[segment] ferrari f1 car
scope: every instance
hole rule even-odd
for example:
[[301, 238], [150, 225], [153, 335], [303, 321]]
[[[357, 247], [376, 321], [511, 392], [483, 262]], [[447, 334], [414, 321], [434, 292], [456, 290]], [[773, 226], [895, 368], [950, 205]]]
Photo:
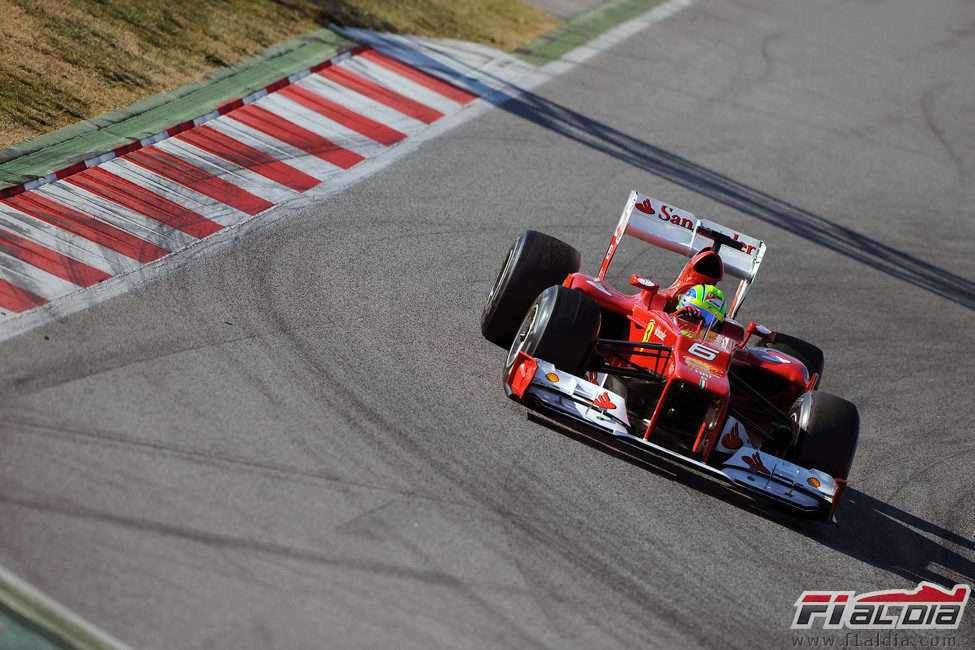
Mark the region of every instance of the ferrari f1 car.
[[[824, 354], [817, 346], [753, 322], [743, 325], [734, 320], [765, 255], [765, 243], [634, 191], [630, 196], [596, 276], [580, 273], [581, 254], [568, 244], [540, 232], [527, 231], [518, 237], [506, 256], [482, 314], [481, 329], [485, 338], [509, 350], [505, 366], [505, 387], [509, 396], [535, 409], [566, 418], [631, 445], [690, 464], [741, 490], [833, 524], [860, 435], [857, 407], [845, 399], [815, 390], [823, 374]], [[664, 287], [638, 274], [630, 278], [635, 293], [623, 293], [605, 282], [608, 268], [624, 235], [690, 257], [672, 285]], [[740, 281], [729, 304], [722, 304], [724, 318], [704, 320], [700, 309], [680, 307], [689, 289], [717, 285], [727, 274]]]

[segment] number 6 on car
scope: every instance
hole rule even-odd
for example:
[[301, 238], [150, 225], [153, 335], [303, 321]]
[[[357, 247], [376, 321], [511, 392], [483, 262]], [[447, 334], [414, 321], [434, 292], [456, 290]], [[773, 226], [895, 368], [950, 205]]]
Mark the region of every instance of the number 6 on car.
[[720, 353], [716, 350], [710, 348], [699, 343], [694, 343], [688, 348], [688, 352], [701, 358], [710, 361], [715, 359]]

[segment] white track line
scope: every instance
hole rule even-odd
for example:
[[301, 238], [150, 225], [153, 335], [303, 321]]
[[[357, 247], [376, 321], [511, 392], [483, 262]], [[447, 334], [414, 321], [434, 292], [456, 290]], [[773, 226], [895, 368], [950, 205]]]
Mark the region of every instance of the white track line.
[[131, 647], [72, 611], [49, 596], [40, 591], [4, 567], [0, 564], [0, 579], [29, 598], [39, 603], [67, 622], [110, 647], [114, 647], [118, 650], [131, 650]]

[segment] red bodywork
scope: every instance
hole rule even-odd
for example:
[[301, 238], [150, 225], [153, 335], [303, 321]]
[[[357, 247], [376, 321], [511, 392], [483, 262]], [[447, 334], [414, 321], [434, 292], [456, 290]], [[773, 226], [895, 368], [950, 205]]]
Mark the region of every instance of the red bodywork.
[[[658, 398], [648, 400], [643, 419], [649, 421], [643, 436], [645, 440], [658, 441], [665, 436], [671, 437], [664, 446], [680, 446], [689, 455], [707, 463], [717, 443], [730, 406], [747, 415], [751, 422], [767, 430], [771, 428], [771, 419], [746, 395], [733, 390], [727, 374], [732, 370], [761, 392], [762, 396], [786, 413], [796, 398], [808, 389], [815, 380], [801, 362], [783, 353], [766, 348], [753, 348], [745, 345], [748, 332], [738, 323], [727, 319], [718, 331], [709, 331], [675, 316], [674, 311], [681, 294], [696, 284], [716, 284], [723, 275], [721, 257], [705, 249], [690, 260], [671, 286], [663, 288], [638, 276], [631, 277], [631, 284], [640, 290], [634, 294], [623, 294], [596, 277], [581, 273], [570, 274], [564, 281], [565, 286], [583, 292], [599, 305], [604, 315], [599, 338], [655, 343], [674, 348], [669, 355], [646, 356], [637, 354], [628, 355], [626, 360], [661, 375], [666, 379]], [[754, 445], [761, 447], [762, 435], [750, 431]], [[606, 358], [608, 364], [622, 366], [627, 362], [616, 358]]]

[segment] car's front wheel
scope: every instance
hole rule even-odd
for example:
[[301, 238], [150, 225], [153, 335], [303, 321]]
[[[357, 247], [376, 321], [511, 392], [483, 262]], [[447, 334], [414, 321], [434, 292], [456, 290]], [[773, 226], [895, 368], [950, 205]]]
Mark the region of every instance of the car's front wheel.
[[826, 393], [811, 391], [799, 396], [789, 413], [793, 428], [795, 443], [793, 459], [796, 464], [809, 469], [818, 469], [836, 478], [846, 479], [850, 471], [858, 442], [859, 428], [859, 415], [856, 406], [845, 399]]
[[576, 375], [584, 373], [588, 365], [600, 327], [601, 315], [599, 307], [592, 299], [578, 291], [557, 285], [544, 290], [530, 306], [513, 340], [506, 362], [506, 376], [514, 364], [519, 351], [552, 363], [557, 368]]

